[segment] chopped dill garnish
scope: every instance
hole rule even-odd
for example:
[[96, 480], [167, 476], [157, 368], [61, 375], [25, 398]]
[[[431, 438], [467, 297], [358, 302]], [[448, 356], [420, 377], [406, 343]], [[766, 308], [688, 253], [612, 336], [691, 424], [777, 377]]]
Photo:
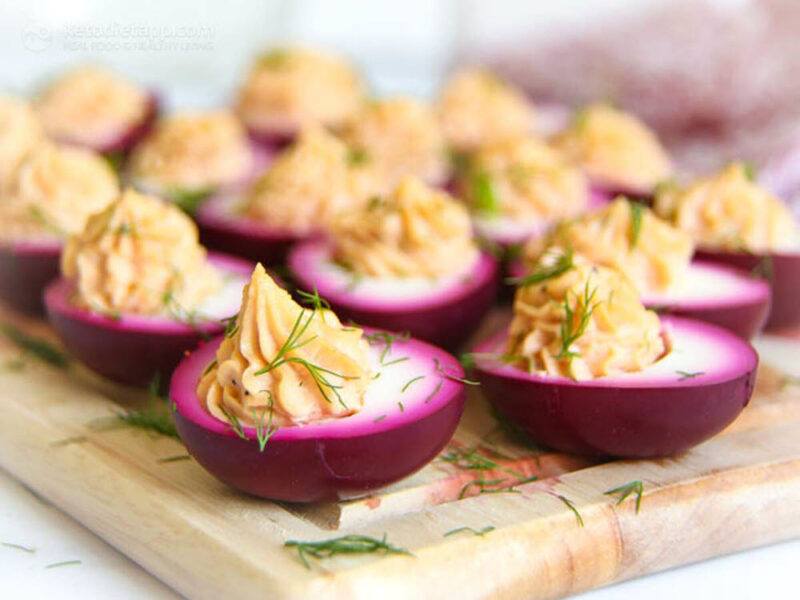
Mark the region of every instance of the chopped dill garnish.
[[204, 330], [200, 327], [198, 323], [201, 319], [201, 315], [195, 310], [188, 310], [177, 301], [171, 291], [166, 291], [162, 296], [162, 303], [170, 317], [174, 320], [187, 325], [204, 340], [207, 341], [212, 337]]
[[19, 544], [8, 542], [0, 542], [0, 546], [1, 545], [7, 548], [19, 550], [27, 553], [32, 554], [36, 552], [36, 548]]
[[604, 495], [619, 495], [616, 504], [619, 505], [632, 494], [636, 494], [635, 509], [636, 514], [638, 514], [640, 510], [643, 492], [643, 482], [640, 480], [635, 480], [604, 492]]
[[[352, 377], [327, 369], [298, 356], [294, 356], [289, 353], [299, 349], [313, 340], [316, 336], [301, 339], [308, 328], [312, 320], [324, 303], [317, 293], [311, 294], [304, 292], [306, 298], [313, 302], [315, 308], [311, 310], [301, 310], [286, 340], [271, 361], [266, 366], [255, 372], [255, 375], [262, 375], [289, 363], [297, 364], [305, 368], [311, 377], [320, 393], [327, 402], [332, 402], [330, 394], [334, 396], [343, 407], [347, 408], [339, 391], [343, 385], [334, 382], [329, 378], [337, 378], [343, 380], [354, 379]], [[304, 322], [304, 315], [308, 315]]]
[[774, 263], [772, 255], [765, 255], [760, 257], [755, 266], [751, 269], [750, 273], [751, 277], [765, 279], [769, 281], [772, 281], [774, 274]]
[[160, 458], [156, 461], [159, 463], [169, 463], [182, 461], [191, 459], [191, 456], [188, 454], [179, 454], [181, 455], [167, 456], [169, 457]]
[[81, 435], [75, 435], [77, 436], [72, 436], [55, 441], [49, 444], [52, 447], [61, 447], [73, 444], [82, 443], [88, 441], [88, 437]]
[[150, 407], [139, 410], [129, 410], [117, 414], [115, 418], [118, 423], [130, 427], [150, 431], [165, 436], [180, 439], [176, 430], [174, 422], [170, 413], [162, 407]]
[[0, 332], [14, 344], [27, 353], [52, 366], [64, 369], [69, 366], [69, 359], [67, 355], [46, 340], [32, 336], [20, 330], [7, 322], [0, 324]]
[[49, 569], [66, 566], [76, 566], [82, 564], [82, 560], [66, 560], [68, 561], [63, 561], [49, 564], [44, 567], [45, 569]]
[[367, 209], [370, 211], [374, 210], [381, 206], [384, 200], [378, 195], [374, 195], [369, 198], [367, 205]]
[[481, 382], [463, 378], [445, 371], [439, 360], [437, 358], [433, 358], [435, 366], [436, 372], [446, 379], [457, 382], [467, 385], [474, 386], [479, 386]]
[[473, 528], [468, 526], [464, 526], [454, 529], [450, 530], [443, 534], [443, 537], [447, 537], [463, 532], [470, 532], [476, 536], [484, 536], [485, 534], [495, 530], [496, 528], [490, 525], [477, 530]]
[[336, 538], [315, 542], [310, 542], [294, 540], [289, 540], [284, 543], [284, 547], [296, 549], [300, 559], [306, 567], [310, 568], [307, 557], [312, 557], [316, 559], [326, 559], [341, 554], [372, 554], [372, 553], [412, 555], [408, 550], [389, 544], [385, 533], [382, 538], [378, 539], [363, 535], [352, 534]]
[[[563, 301], [563, 307], [565, 314], [565, 318], [560, 325], [561, 349], [556, 359], [571, 359], [579, 355], [570, 348], [585, 333], [596, 305], [592, 305], [596, 292], [596, 287], [590, 291], [588, 279], [582, 296], [578, 297], [574, 308], [570, 306], [568, 294]], [[578, 316], [577, 325], [575, 321], [576, 313]]]
[[443, 381], [440, 380], [437, 384], [436, 386], [431, 392], [425, 399], [423, 403], [426, 404], [431, 400], [438, 394], [441, 389], [443, 385]]
[[401, 393], [403, 393], [407, 391], [415, 382], [425, 379], [425, 375], [420, 375], [415, 377], [414, 377], [409, 380], [403, 385], [401, 389]]
[[263, 53], [257, 57], [257, 64], [262, 67], [273, 69], [282, 67], [286, 65], [289, 59], [290, 55], [288, 50], [281, 48], [276, 48]]
[[175, 189], [168, 191], [165, 195], [182, 210], [191, 216], [193, 216], [202, 203], [212, 194], [212, 190], [205, 188], [194, 190]]
[[390, 366], [404, 362], [409, 360], [411, 358], [407, 356], [402, 356], [404, 357], [399, 357], [395, 359], [391, 360], [387, 362], [383, 362], [382, 361], [381, 366], [385, 367]]
[[400, 412], [404, 412], [404, 403], [403, 405], [402, 401], [398, 401], [397, 404], [400, 411]]
[[373, 422], [376, 423], [383, 421], [387, 416], [388, 415], [384, 414], [373, 419]]
[[552, 265], [543, 266], [533, 273], [528, 276], [507, 278], [506, 282], [512, 285], [516, 285], [522, 287], [538, 284], [553, 278], [560, 276], [574, 268], [574, 256], [572, 248], [568, 248], [564, 253], [559, 255], [556, 260]]
[[383, 331], [380, 331], [367, 334], [363, 336], [370, 344], [375, 343], [383, 343], [384, 347], [379, 359], [382, 366], [386, 366], [407, 360], [409, 357], [403, 357], [399, 360], [395, 360], [387, 363], [386, 360], [391, 353], [395, 341], [407, 341], [410, 337], [410, 333], [406, 331], [401, 333], [395, 334]]
[[349, 166], [361, 166], [369, 162], [370, 158], [368, 153], [365, 149], [361, 148], [349, 148], [347, 156], [347, 162]]
[[21, 358], [13, 358], [4, 361], [0, 367], [3, 371], [12, 372], [19, 372], [24, 370], [26, 366], [25, 361]]
[[487, 216], [496, 216], [499, 212], [500, 208], [500, 204], [491, 179], [488, 173], [481, 171], [474, 174], [471, 179], [471, 189], [474, 208], [477, 213]]
[[643, 207], [641, 203], [628, 200], [628, 204], [630, 209], [630, 243], [629, 247], [632, 251], [637, 245], [640, 237], [643, 215]]
[[675, 373], [679, 375], [679, 381], [683, 381], [685, 380], [694, 378], [706, 374], [702, 371], [692, 372], [687, 371], [677, 370]]
[[349, 292], [353, 291], [360, 286], [364, 279], [364, 276], [360, 273], [352, 272], [350, 279], [344, 289], [344, 291]]
[[479, 453], [475, 447], [468, 450], [455, 449], [449, 450], [439, 457], [441, 461], [452, 464], [460, 469], [471, 470], [497, 470], [501, 468], [500, 464], [490, 458]]
[[756, 181], [757, 177], [757, 169], [753, 162], [747, 161], [742, 162], [742, 167], [744, 175], [747, 180], [752, 182]]
[[573, 513], [580, 527], [584, 527], [584, 522], [580, 513], [575, 506], [573, 502], [564, 496], [556, 493], [556, 497], [564, 503]]
[[230, 338], [234, 336], [239, 329], [238, 320], [238, 312], [237, 314], [220, 320], [225, 327], [224, 331], [224, 335], [226, 338]]
[[218, 362], [216, 358], [210, 362], [204, 370], [202, 374], [202, 376], [204, 376], [211, 372], [216, 366], [217, 366]]
[[498, 493], [503, 492], [516, 493], [516, 491], [510, 488], [498, 489], [485, 489], [488, 487], [501, 485], [507, 481], [504, 479], [475, 479], [465, 484], [461, 489], [458, 496], [458, 499], [463, 499], [469, 490], [474, 486], [478, 487], [478, 495], [485, 493]]
[[66, 237], [67, 235], [65, 231], [54, 223], [47, 217], [45, 215], [39, 207], [30, 204], [28, 208], [32, 218], [47, 230], [60, 237]]

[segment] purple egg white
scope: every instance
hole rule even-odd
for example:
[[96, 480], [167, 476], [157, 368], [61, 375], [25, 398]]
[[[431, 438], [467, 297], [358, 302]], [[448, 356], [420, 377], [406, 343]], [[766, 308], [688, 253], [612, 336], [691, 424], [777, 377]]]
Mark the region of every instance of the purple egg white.
[[370, 341], [372, 378], [367, 389], [364, 408], [354, 415], [306, 424], [277, 428], [261, 449], [259, 439], [271, 430], [242, 427], [240, 436], [229, 423], [220, 421], [210, 414], [196, 392], [199, 379], [214, 358], [220, 339], [208, 343], [186, 358], [175, 371], [170, 384], [170, 397], [174, 404], [176, 428], [190, 454], [212, 475], [234, 488], [260, 497], [291, 502], [335, 501], [361, 496], [410, 475], [432, 460], [451, 439], [463, 411], [466, 395], [461, 379], [463, 371], [457, 360], [442, 350], [414, 339], [397, 339], [389, 344], [383, 332], [367, 331]]
[[12, 242], [0, 242], [0, 300], [17, 311], [35, 315], [43, 314], [44, 310], [42, 294], [47, 284], [59, 276], [62, 241], [52, 238], [42, 238]]
[[[762, 330], [770, 310], [771, 292], [768, 284], [744, 271], [707, 261], [693, 261], [688, 267], [680, 284], [676, 289], [667, 292], [643, 294], [642, 301], [646, 307], [662, 312], [705, 321], [728, 329], [743, 338], [750, 339]], [[519, 279], [527, 275], [528, 271], [520, 259], [509, 264], [509, 273], [513, 279]]]
[[583, 381], [544, 374], [530, 374], [503, 361], [501, 355], [505, 352], [507, 332], [503, 331], [474, 348], [476, 360], [475, 376], [481, 383], [483, 392], [496, 409], [538, 442], [561, 451], [589, 455], [640, 458], [667, 456], [685, 451], [718, 433], [733, 421], [748, 403], [754, 387], [758, 358], [756, 352], [749, 343], [727, 330], [708, 323], [671, 316], [661, 318], [669, 350], [661, 359], [641, 371]]
[[171, 314], [163, 316], [100, 313], [75, 305], [71, 300], [74, 289], [73, 283], [63, 278], [53, 281], [45, 290], [44, 299], [49, 321], [71, 355], [95, 372], [113, 381], [127, 385], [142, 386], [149, 384], [156, 376], [168, 377], [186, 351], [196, 348], [201, 342], [223, 332], [225, 328], [224, 320], [236, 314], [241, 303], [242, 289], [251, 276], [253, 265], [247, 261], [219, 254], [209, 253], [209, 261], [223, 274], [223, 288], [196, 310], [188, 314], [178, 306], [167, 307]]
[[466, 265], [462, 272], [435, 279], [421, 277], [400, 279], [396, 278], [358, 277], [332, 260], [331, 245], [321, 240], [298, 243], [289, 253], [288, 265], [299, 287], [308, 290], [317, 290], [321, 297], [325, 298], [341, 318], [359, 324], [387, 330], [408, 332], [413, 336], [450, 349], [456, 348], [473, 333], [496, 298], [499, 276], [499, 267], [496, 260], [487, 253], [481, 253], [472, 264]]
[[235, 193], [215, 195], [200, 206], [195, 215], [200, 230], [201, 240], [204, 245], [210, 248], [249, 259], [270, 266], [276, 266], [284, 263], [290, 248], [297, 242], [309, 239], [319, 238], [322, 234], [321, 230], [302, 233], [291, 230], [270, 227], [254, 219], [247, 217], [241, 214], [242, 195]]
[[700, 249], [696, 254], [698, 258], [717, 263], [729, 265], [749, 273], [768, 282], [771, 289], [772, 302], [765, 326], [766, 331], [779, 333], [793, 330], [800, 327], [800, 259], [800, 251], [789, 251], [762, 253], [731, 252]]
[[110, 155], [126, 154], [149, 133], [160, 111], [160, 97], [152, 91], [148, 96], [145, 113], [140, 121], [129, 126], [122, 130], [102, 139], [93, 140], [89, 143], [68, 138], [59, 138], [55, 141], [66, 144], [82, 146], [101, 154]]

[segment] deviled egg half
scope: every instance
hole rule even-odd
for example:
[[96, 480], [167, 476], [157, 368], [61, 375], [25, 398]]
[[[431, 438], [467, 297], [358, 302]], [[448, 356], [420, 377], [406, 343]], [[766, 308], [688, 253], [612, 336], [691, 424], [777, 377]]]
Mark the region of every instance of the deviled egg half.
[[[750, 399], [755, 380], [757, 355], [749, 343], [725, 329], [704, 322], [672, 316], [662, 317], [642, 305], [636, 288], [620, 271], [594, 264], [576, 255], [570, 259], [570, 268], [556, 269], [518, 289], [509, 326], [475, 347], [476, 375], [485, 394], [497, 409], [541, 443], [565, 452], [626, 457], [655, 457], [681, 452], [716, 434], [735, 419]], [[542, 274], [549, 264], [562, 264], [552, 253], [539, 268]]]
[[0, 298], [18, 310], [33, 313], [42, 312], [42, 292], [46, 284], [58, 276], [60, 255], [64, 241], [70, 235], [81, 231], [90, 215], [105, 208], [119, 193], [118, 179], [114, 171], [102, 157], [88, 150], [41, 142], [29, 150], [12, 171], [0, 193]]
[[117, 382], [133, 385], [147, 385], [157, 375], [168, 376], [186, 351], [196, 347], [200, 342], [224, 331], [226, 318], [235, 315], [243, 288], [252, 269], [251, 263], [223, 255], [208, 255], [198, 241], [198, 232], [191, 219], [171, 203], [127, 188], [105, 209], [89, 218], [83, 230], [68, 239], [61, 261], [62, 276], [47, 287], [44, 298], [49, 320], [71, 354], [95, 372]]
[[336, 215], [362, 206], [378, 188], [376, 176], [361, 162], [353, 159], [351, 152], [342, 141], [318, 126], [305, 128], [295, 142], [279, 153], [271, 166], [250, 186], [242, 191], [218, 194], [203, 204], [196, 213], [204, 243], [210, 247], [246, 257], [268, 265], [276, 265], [283, 262], [290, 246], [297, 241], [319, 237], [325, 233]]
[[[690, 235], [656, 216], [652, 210], [637, 202], [620, 197], [605, 206], [578, 219], [562, 222], [543, 237], [530, 241], [523, 252], [523, 263], [512, 268], [515, 283], [537, 280], [554, 268], [544, 256], [554, 247], [561, 261], [557, 266], [562, 269], [569, 269], [572, 253], [578, 254], [598, 264], [616, 269], [626, 274], [640, 293], [645, 306], [662, 312], [698, 319], [722, 326], [749, 340], [763, 328], [770, 308], [770, 290], [768, 284], [747, 272], [709, 261], [693, 260], [694, 244]], [[544, 273], [535, 270], [544, 262]], [[560, 253], [560, 248], [570, 249], [567, 255]]]
[[610, 199], [619, 194], [642, 199], [650, 197], [658, 184], [672, 177], [673, 169], [670, 158], [655, 134], [644, 123], [634, 116], [604, 104], [594, 104], [581, 109], [575, 114], [570, 124], [553, 138], [553, 144], [570, 161], [580, 166], [588, 176], [595, 195], [600, 198]]
[[576, 217], [592, 205], [587, 179], [578, 168], [566, 162], [557, 151], [534, 137], [514, 137], [487, 144], [471, 155], [457, 176], [455, 187], [460, 198], [464, 200], [470, 209], [477, 235], [506, 254], [532, 237], [540, 236], [554, 223], [563, 219]]
[[292, 142], [303, 128], [316, 125], [337, 131], [360, 110], [365, 98], [366, 86], [355, 67], [340, 56], [299, 47], [271, 49], [261, 54], [255, 59], [245, 80], [238, 90], [235, 106], [236, 113], [243, 122], [252, 138], [270, 150], [277, 150]]
[[14, 96], [0, 95], [0, 193], [8, 186], [15, 171], [20, 164], [33, 149], [45, 140], [44, 130], [35, 112], [27, 102]]
[[658, 214], [692, 237], [698, 248], [697, 257], [703, 260], [726, 264], [745, 270], [769, 283], [772, 293], [772, 302], [766, 326], [769, 331], [800, 326], [800, 228], [790, 209], [779, 199], [761, 187], [753, 180], [749, 169], [743, 163], [732, 163], [711, 176], [702, 178], [683, 188], [676, 186], [663, 186], [655, 199], [655, 209]]
[[80, 146], [114, 158], [127, 153], [150, 129], [158, 113], [158, 99], [154, 93], [144, 89], [107, 69], [95, 66], [82, 66], [68, 71], [49, 83], [37, 98], [34, 105], [48, 137], [61, 143]]
[[460, 70], [452, 75], [441, 90], [436, 107], [444, 137], [451, 151], [460, 155], [471, 153], [485, 146], [511, 138], [524, 137], [533, 133], [536, 116], [533, 106], [522, 93], [487, 70], [473, 67]]
[[332, 501], [361, 495], [407, 476], [433, 459], [450, 440], [462, 413], [465, 400], [461, 366], [451, 355], [428, 344], [382, 332], [345, 326], [317, 295], [309, 295], [312, 305], [303, 309], [258, 266], [245, 290], [233, 329], [189, 355], [174, 372], [170, 388], [177, 430], [191, 455], [215, 477], [235, 488], [265, 498], [294, 502]]
[[354, 159], [368, 167], [375, 173], [382, 186], [379, 192], [388, 193], [406, 176], [415, 176], [429, 184], [443, 186], [447, 184], [450, 176], [450, 169], [445, 142], [435, 110], [429, 105], [419, 100], [408, 97], [395, 97], [369, 101], [342, 128], [340, 135], [350, 148]]
[[480, 250], [474, 240], [468, 212], [461, 204], [442, 190], [428, 186], [417, 178], [405, 178], [389, 196], [373, 198], [364, 208], [341, 214], [332, 224], [328, 238], [300, 243], [289, 252], [288, 265], [299, 286], [308, 290], [317, 290], [326, 298], [341, 317], [360, 324], [395, 331], [406, 331], [414, 336], [448, 348], [456, 347], [472, 333], [495, 299], [498, 281], [498, 264], [490, 254]]
[[173, 114], [157, 121], [151, 133], [134, 149], [125, 173], [131, 185], [145, 192], [169, 199], [191, 214], [200, 204], [214, 193], [240, 188], [252, 180], [269, 162], [269, 156], [249, 141], [243, 126], [232, 113], [222, 110], [208, 111], [189, 111]]

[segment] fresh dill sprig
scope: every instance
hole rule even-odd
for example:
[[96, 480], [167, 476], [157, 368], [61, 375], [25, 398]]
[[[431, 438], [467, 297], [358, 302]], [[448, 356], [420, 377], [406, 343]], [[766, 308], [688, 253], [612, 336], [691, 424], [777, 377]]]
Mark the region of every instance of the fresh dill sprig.
[[0, 546], [1, 545], [7, 548], [19, 550], [27, 553], [32, 554], [36, 552], [36, 548], [19, 544], [8, 542], [0, 542]]
[[560, 494], [556, 494], [556, 497], [566, 505], [573, 513], [580, 527], [584, 527], [584, 522], [582, 517], [580, 513], [572, 501]]
[[752, 182], [756, 181], [757, 177], [757, 169], [755, 164], [749, 161], [744, 161], [742, 164], [742, 168], [744, 175], [747, 180]]
[[314, 311], [324, 310], [322, 309], [331, 310], [331, 304], [320, 296], [316, 287], [315, 286], [313, 292], [308, 292], [301, 289], [296, 289], [297, 294], [303, 303], [312, 307]]
[[231, 428], [238, 437], [244, 440], [248, 440], [249, 439], [244, 432], [242, 425], [237, 416], [228, 411], [224, 406], [219, 406], [222, 412], [229, 424]]
[[533, 273], [528, 276], [507, 278], [506, 282], [512, 285], [516, 285], [522, 287], [538, 284], [553, 278], [560, 276], [574, 268], [574, 251], [569, 247], [563, 254], [560, 254], [552, 265], [543, 266]]
[[[293, 363], [303, 366], [311, 377], [320, 393], [327, 402], [332, 402], [330, 394], [334, 396], [343, 407], [347, 408], [339, 391], [343, 385], [334, 382], [329, 378], [337, 378], [343, 380], [355, 379], [354, 378], [320, 366], [301, 357], [289, 354], [304, 346], [317, 337], [313, 335], [307, 338], [302, 339], [317, 311], [317, 301], [321, 307], [322, 301], [316, 293], [308, 296], [314, 298], [315, 310], [301, 310], [287, 338], [269, 364], [255, 372], [255, 375], [262, 375], [287, 364]], [[304, 320], [306, 313], [308, 317]]]
[[311, 542], [295, 540], [289, 540], [284, 543], [284, 547], [296, 549], [300, 559], [307, 568], [311, 568], [307, 558], [312, 557], [319, 560], [342, 554], [366, 554], [381, 553], [385, 555], [391, 554], [412, 555], [408, 550], [388, 543], [386, 534], [380, 539], [362, 535], [353, 534], [316, 542]]
[[69, 366], [69, 359], [67, 355], [46, 340], [32, 336], [22, 331], [9, 323], [0, 323], [0, 332], [13, 343], [25, 352], [54, 367], [65, 369]]
[[471, 470], [499, 470], [502, 466], [490, 458], [478, 452], [477, 448], [473, 448], [466, 450], [452, 449], [440, 456], [440, 460], [452, 464], [460, 469]]
[[630, 243], [629, 247], [631, 251], [636, 247], [640, 238], [644, 208], [641, 203], [628, 200], [628, 204], [630, 209]]
[[467, 385], [474, 386], [479, 386], [480, 382], [478, 381], [470, 380], [453, 374], [446, 371], [439, 360], [434, 357], [433, 360], [435, 365], [435, 369], [437, 373], [446, 379], [457, 382]]
[[193, 216], [202, 203], [211, 195], [213, 190], [206, 188], [202, 188], [194, 190], [178, 189], [169, 190], [165, 195], [181, 209], [189, 215]]
[[162, 303], [170, 317], [174, 320], [183, 323], [187, 325], [204, 340], [207, 341], [212, 337], [198, 325], [201, 319], [201, 315], [195, 310], [189, 310], [182, 306], [175, 298], [171, 290], [167, 290], [162, 296]]
[[66, 560], [68, 561], [63, 561], [49, 564], [44, 567], [45, 569], [49, 569], [66, 566], [76, 566], [82, 564], [82, 560]]
[[239, 329], [238, 320], [238, 312], [237, 314], [220, 320], [225, 327], [224, 332], [225, 338], [230, 338], [234, 336]]
[[380, 362], [381, 366], [385, 367], [390, 366], [404, 362], [410, 360], [410, 357], [406, 356], [402, 356], [387, 362]]
[[415, 382], [425, 379], [425, 375], [421, 375], [414, 377], [409, 380], [403, 385], [401, 389], [401, 393], [405, 393]]
[[[256, 436], [259, 447], [259, 451], [263, 452], [269, 440], [272, 436], [277, 431], [278, 427], [273, 427], [274, 403], [271, 393], [269, 395], [269, 400], [268, 411], [263, 411], [256, 422]], [[265, 412], [268, 412], [269, 416], [265, 422]], [[253, 412], [254, 419], [256, 416], [254, 410]]]
[[490, 217], [498, 214], [500, 210], [500, 203], [498, 198], [490, 175], [484, 171], [480, 171], [473, 174], [471, 178], [471, 188], [473, 204], [475, 211], [480, 214]]
[[463, 532], [471, 532], [473, 535], [481, 537], [490, 532], [496, 529], [494, 526], [490, 525], [479, 529], [475, 529], [468, 526], [464, 526], [448, 531], [443, 534], [443, 537], [448, 537]]
[[[585, 333], [596, 305], [592, 303], [596, 294], [597, 288], [589, 290], [589, 283], [587, 279], [583, 294], [577, 298], [574, 309], [570, 304], [568, 293], [563, 302], [563, 309], [565, 313], [565, 317], [560, 326], [561, 348], [559, 354], [555, 357], [559, 359], [571, 359], [579, 355], [570, 348]], [[578, 318], [576, 323], [576, 313]]]
[[60, 237], [67, 237], [66, 232], [60, 227], [54, 223], [48, 218], [38, 206], [30, 205], [28, 206], [31, 217], [47, 230]]
[[692, 372], [680, 370], [675, 371], [679, 376], [679, 381], [683, 381], [689, 379], [691, 379], [706, 374], [702, 371]]
[[606, 491], [603, 495], [619, 495], [616, 504], [619, 505], [632, 494], [636, 494], [635, 509], [636, 514], [638, 514], [640, 510], [643, 492], [643, 482], [640, 480], [635, 480]]
[[493, 486], [498, 486], [506, 482], [506, 480], [501, 478], [496, 479], [475, 479], [465, 484], [461, 489], [458, 496], [458, 499], [462, 499], [466, 497], [467, 492], [473, 487], [478, 487], [478, 495], [486, 493], [501, 493], [505, 492], [510, 493], [517, 493], [519, 492], [511, 487], [495, 489], [486, 489], [489, 488], [493, 488]]
[[204, 376], [211, 372], [218, 364], [218, 362], [216, 358], [210, 362], [204, 370], [202, 374], [202, 376]]

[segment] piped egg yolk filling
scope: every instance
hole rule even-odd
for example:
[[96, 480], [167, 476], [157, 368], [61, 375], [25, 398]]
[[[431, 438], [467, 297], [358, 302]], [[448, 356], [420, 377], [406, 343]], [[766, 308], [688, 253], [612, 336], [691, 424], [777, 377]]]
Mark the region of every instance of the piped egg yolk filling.
[[596, 266], [581, 257], [554, 249], [544, 256], [536, 269], [541, 275], [537, 282], [519, 287], [515, 296], [506, 352], [507, 360], [528, 372], [567, 377], [577, 380], [585, 380], [643, 370], [665, 354], [666, 348], [657, 314], [645, 309], [633, 284], [621, 273], [603, 266]]
[[499, 216], [548, 222], [574, 216], [585, 210], [588, 200], [588, 185], [585, 177], [579, 169], [569, 164], [552, 148], [534, 138], [524, 137], [508, 139], [486, 146], [473, 155], [460, 187], [474, 211], [481, 216], [489, 218]]
[[554, 138], [554, 143], [568, 159], [582, 166], [589, 177], [598, 184], [627, 191], [648, 192], [656, 185], [671, 175], [672, 167], [669, 157], [656, 136], [643, 122], [631, 115], [605, 105], [592, 105], [579, 111], [570, 127]]
[[757, 252], [775, 250], [790, 250], [798, 248], [800, 241], [797, 224], [790, 210], [782, 201], [765, 190], [752, 180], [745, 165], [741, 163], [733, 163], [712, 176], [700, 179], [683, 189], [666, 186], [656, 195], [655, 208], [660, 215], [691, 236], [698, 245], [705, 248]]
[[342, 131], [343, 138], [372, 170], [378, 173], [385, 184], [383, 191], [389, 191], [405, 176], [413, 175], [429, 183], [439, 183], [446, 178], [448, 170], [444, 140], [434, 111], [427, 104], [408, 98], [391, 98], [367, 103], [360, 113]]
[[91, 216], [83, 231], [69, 239], [62, 256], [62, 272], [75, 286], [73, 302], [96, 312], [107, 314], [159, 315], [181, 321], [193, 321], [196, 308], [221, 288], [222, 276], [207, 260], [206, 251], [198, 242], [198, 231], [192, 220], [171, 203], [127, 189], [104, 211]]
[[442, 90], [437, 107], [444, 135], [449, 145], [457, 151], [471, 151], [487, 144], [491, 144], [509, 138], [524, 136], [532, 131], [534, 123], [533, 109], [522, 93], [504, 82], [486, 70], [474, 68], [461, 71], [455, 74]]
[[525, 260], [532, 269], [551, 246], [570, 248], [576, 253], [597, 264], [616, 269], [626, 274], [642, 294], [667, 292], [680, 286], [694, 251], [694, 245], [690, 236], [659, 218], [649, 208], [619, 196], [606, 206], [575, 220], [562, 222], [543, 238], [531, 240], [525, 248]]
[[326, 228], [337, 214], [364, 204], [374, 186], [365, 178], [369, 176], [361, 165], [354, 163], [350, 152], [345, 144], [320, 128], [305, 129], [296, 142], [278, 156], [267, 172], [258, 179], [245, 199], [244, 214], [271, 227], [301, 233]]
[[391, 195], [385, 198], [375, 198], [363, 209], [341, 215], [331, 226], [335, 260], [356, 274], [381, 278], [428, 277], [433, 278], [462, 272], [477, 260], [479, 252], [473, 239], [469, 214], [463, 206], [444, 192], [431, 188], [417, 179], [409, 177], [403, 180]]
[[42, 127], [34, 112], [28, 104], [21, 100], [10, 96], [0, 96], [0, 190], [4, 189], [8, 184], [13, 173], [21, 163], [24, 158], [40, 143], [45, 139]]
[[238, 94], [236, 111], [248, 127], [285, 134], [292, 133], [304, 126], [316, 124], [334, 128], [338, 128], [358, 111], [364, 100], [364, 84], [353, 66], [339, 57], [300, 48], [279, 49], [266, 52], [257, 58]]
[[37, 101], [37, 110], [46, 132], [49, 136], [63, 141], [89, 145], [111, 141], [141, 123], [147, 115], [149, 99], [147, 94], [136, 86], [113, 73], [97, 67], [84, 67], [70, 71], [52, 83]]
[[244, 128], [234, 115], [225, 111], [212, 111], [178, 114], [160, 121], [152, 132], [134, 152], [131, 158], [131, 175], [146, 187], [172, 192], [206, 190], [237, 183], [247, 175], [252, 166], [252, 154]]
[[114, 172], [103, 158], [93, 152], [71, 147], [42, 143], [29, 153], [12, 175], [0, 204], [0, 235], [6, 239], [22, 239], [48, 237], [62, 239], [81, 230], [90, 215], [105, 208], [119, 192], [118, 180]]
[[267, 274], [262, 266], [258, 265], [243, 293], [242, 306], [232, 330], [228, 332], [217, 351], [215, 360], [198, 383], [197, 394], [214, 417], [233, 426], [237, 424], [268, 429], [348, 416], [362, 409], [370, 374], [369, 346], [360, 329], [342, 326], [334, 314], [323, 307], [304, 308], [293, 301], [289, 293], [279, 287]]

